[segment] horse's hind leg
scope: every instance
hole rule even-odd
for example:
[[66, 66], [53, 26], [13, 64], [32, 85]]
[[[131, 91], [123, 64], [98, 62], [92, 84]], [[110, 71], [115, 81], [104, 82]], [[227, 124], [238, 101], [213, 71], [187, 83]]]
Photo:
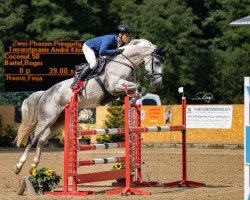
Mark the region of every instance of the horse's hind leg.
[[23, 166], [26, 161], [28, 154], [28, 153], [30, 150], [30, 149], [35, 142], [37, 140], [33, 139], [31, 139], [33, 140], [29, 142], [24, 152], [19, 161], [20, 162], [16, 164], [14, 168], [14, 172], [15, 174], [19, 174]]
[[44, 134], [38, 139], [37, 143], [36, 154], [33, 161], [35, 163], [31, 164], [30, 168], [29, 172], [30, 170], [30, 174], [34, 168], [36, 168], [40, 161], [42, 147], [47, 143], [51, 133], [50, 128], [47, 128], [44, 132]]
[[[47, 131], [46, 125], [45, 127], [43, 123], [41, 123], [37, 125], [34, 133], [34, 137], [32, 138], [31, 142], [29, 142], [24, 152], [19, 161], [14, 168], [14, 172], [17, 174], [19, 174], [27, 158], [28, 154], [28, 153], [35, 142], [37, 141], [41, 134], [45, 131], [47, 134], [46, 129]], [[34, 162], [37, 163], [37, 164], [33, 165], [36, 167], [38, 163], [39, 163], [39, 156], [38, 159], [34, 159]], [[38, 152], [39, 154], [39, 151]]]

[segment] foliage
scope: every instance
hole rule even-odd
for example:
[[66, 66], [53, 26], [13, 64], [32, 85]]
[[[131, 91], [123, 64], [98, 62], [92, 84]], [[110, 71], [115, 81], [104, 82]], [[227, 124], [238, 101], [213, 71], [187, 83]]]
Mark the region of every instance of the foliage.
[[[117, 128], [124, 127], [124, 115], [122, 107], [118, 106], [109, 106], [107, 110], [109, 114], [106, 116], [106, 120], [104, 122], [104, 127], [102, 128]], [[123, 141], [124, 141], [124, 134], [118, 134], [112, 135], [106, 134], [104, 135], [98, 135], [96, 139], [97, 143], [118, 142]]]
[[[4, 42], [8, 40], [26, 40], [30, 39], [45, 40], [85, 40], [95, 36], [113, 32], [116, 25], [128, 23], [134, 30], [134, 38], [145, 38], [158, 45], [163, 45], [169, 49], [166, 58], [163, 85], [156, 90], [150, 86], [143, 73], [139, 74], [138, 79], [150, 92], [159, 94], [164, 104], [176, 103], [179, 98], [178, 87], [183, 86], [187, 97], [194, 97], [197, 92], [205, 91], [213, 94], [215, 98], [215, 103], [243, 103], [243, 76], [249, 76], [249, 71], [250, 27], [240, 27], [232, 28], [228, 26], [230, 22], [250, 14], [250, 3], [246, 0], [178, 0], [174, 1], [156, 0], [129, 0], [125, 1], [105, 0], [77, 0], [67, 1], [45, 0], [36, 1], [14, 0], [9, 0], [1, 2], [0, 9], [0, 51], [4, 52]], [[3, 54], [0, 54], [0, 92], [4, 89], [3, 74]]]
[[7, 136], [8, 134], [9, 138], [13, 139], [17, 136], [17, 132], [14, 128], [14, 127], [8, 124], [5, 129], [5, 132]]
[[34, 187], [36, 191], [43, 191], [41, 192], [49, 191], [53, 190], [59, 183], [61, 179], [61, 176], [57, 174], [56, 173], [54, 170], [44, 167], [39, 169], [35, 168], [32, 170], [32, 174], [29, 178]]
[[2, 93], [0, 96], [0, 104], [3, 105], [15, 105], [19, 104], [26, 98], [30, 95], [30, 92], [19, 93], [15, 93], [14, 91], [14, 93], [6, 92], [7, 93]]
[[111, 135], [109, 134], [105, 134], [103, 135], [97, 135], [96, 140], [97, 143], [100, 144], [110, 143], [111, 141]]
[[17, 131], [14, 128], [14, 127], [8, 124], [4, 129], [5, 134], [0, 136], [0, 146], [3, 147], [13, 147], [14, 145], [13, 143], [17, 135]]
[[104, 128], [115, 128], [124, 127], [124, 118], [123, 107], [119, 106], [110, 106], [109, 108], [108, 106], [107, 112], [108, 110], [108, 115], [106, 116], [106, 120], [104, 122]]
[[[195, 85], [194, 72], [195, 71], [194, 66], [198, 68], [194, 63], [198, 63], [198, 47], [200, 42], [198, 39], [201, 32], [193, 21], [197, 18], [192, 12], [191, 8], [187, 7], [184, 1], [170, 1], [159, 0], [155, 1], [143, 1], [143, 3], [139, 5], [132, 4], [132, 2], [125, 3], [121, 8], [122, 12], [121, 13], [124, 23], [129, 23], [134, 27], [136, 36], [140, 38], [145, 38], [158, 45], [162, 45], [169, 49], [166, 58], [166, 62], [165, 64], [163, 84], [161, 88], [154, 92], [152, 87], [149, 92], [158, 93], [163, 98], [165, 95], [169, 99], [163, 102], [172, 103], [179, 93], [173, 91], [177, 90], [178, 86], [186, 85], [186, 87], [192, 87]], [[143, 81], [144, 85], [149, 85], [149, 81], [141, 80], [139, 81]], [[135, 16], [131, 10], [137, 13]], [[138, 77], [144, 78], [144, 76], [140, 76]]]
[[[86, 135], [82, 136], [83, 135], [79, 135], [78, 138], [78, 139], [86, 141], [86, 143], [90, 143], [91, 139], [91, 136], [90, 135]], [[78, 125], [77, 130], [79, 131], [84, 129], [82, 127]]]
[[62, 129], [63, 128], [59, 128], [55, 130], [53, 134], [53, 138], [52, 136], [53, 139], [58, 139], [63, 140]]

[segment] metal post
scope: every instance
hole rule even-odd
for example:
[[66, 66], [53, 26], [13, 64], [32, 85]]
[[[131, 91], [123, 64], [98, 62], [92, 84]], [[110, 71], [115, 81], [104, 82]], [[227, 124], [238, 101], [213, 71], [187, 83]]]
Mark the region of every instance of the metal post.
[[130, 154], [130, 137], [129, 126], [130, 110], [129, 103], [129, 99], [128, 95], [124, 98], [125, 106], [125, 163], [126, 169], [125, 167], [126, 173], [126, 186], [125, 190], [131, 187], [131, 171]]
[[187, 159], [186, 152], [187, 154], [186, 147], [186, 98], [184, 95], [184, 91], [183, 87], [182, 87], [178, 89], [179, 93], [182, 93], [182, 126], [185, 128], [181, 130], [182, 134], [182, 180], [172, 182], [168, 183], [164, 183], [165, 188], [166, 187], [179, 186], [179, 187], [186, 186], [195, 186], [202, 187], [206, 185], [203, 183], [192, 181], [187, 180]]
[[64, 132], [64, 169], [63, 186], [63, 192], [66, 193], [68, 192], [68, 170], [69, 160], [68, 162], [69, 156], [69, 105], [68, 103], [65, 107], [65, 115]]
[[185, 126], [185, 130], [182, 131], [182, 169], [183, 181], [186, 181], [187, 177], [187, 159], [186, 152], [187, 154], [186, 149], [186, 97], [182, 97], [182, 125]]
[[72, 190], [73, 192], [77, 192], [77, 115], [78, 93], [77, 89], [74, 89], [73, 91], [74, 93], [72, 101], [73, 102], [72, 105], [70, 112], [70, 122], [72, 127], [71, 128], [71, 132], [69, 133], [73, 134], [69, 137], [72, 139], [72, 144], [71, 142], [72, 148], [72, 171], [73, 175], [72, 180]]
[[[141, 134], [135, 134], [134, 148], [136, 148], [136, 153], [135, 164], [137, 165], [136, 168], [136, 182], [142, 182], [141, 163], [142, 165], [141, 154]], [[141, 114], [141, 105], [136, 105], [135, 109], [135, 113], [134, 120], [135, 121], [134, 125], [137, 127], [141, 127], [141, 122], [140, 118]]]
[[152, 193], [149, 191], [144, 190], [137, 188], [132, 188], [131, 183], [131, 159], [130, 134], [130, 121], [129, 123], [130, 117], [130, 105], [128, 93], [127, 89], [126, 87], [125, 93], [126, 91], [126, 96], [124, 97], [124, 101], [125, 117], [124, 115], [125, 123], [125, 171], [126, 177], [125, 184], [125, 188], [120, 188], [112, 190], [106, 191], [106, 194], [112, 195], [113, 194], [120, 194], [126, 196], [124, 195], [132, 194], [149, 195]]

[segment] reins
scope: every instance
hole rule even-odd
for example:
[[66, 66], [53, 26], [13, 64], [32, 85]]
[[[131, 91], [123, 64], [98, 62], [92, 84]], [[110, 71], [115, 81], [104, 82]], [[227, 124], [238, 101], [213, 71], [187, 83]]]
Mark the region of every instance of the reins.
[[[162, 73], [155, 73], [154, 70], [154, 61], [153, 63], [154, 57], [155, 57], [161, 61], [159, 62], [164, 62], [164, 61], [163, 57], [159, 55], [154, 52], [152, 52], [151, 55], [152, 56], [151, 59], [150, 59], [145, 63], [143, 64], [146, 65], [151, 61], [152, 62], [151, 67], [152, 67], [151, 72], [149, 75], [151, 81], [152, 80], [156, 80], [158, 78], [162, 77]], [[107, 59], [107, 60], [119, 63], [124, 65], [130, 68], [132, 71], [130, 75], [133, 76], [134, 76], [134, 75], [138, 69], [139, 68], [142, 66], [140, 64], [137, 68], [135, 65], [128, 57], [121, 53], [122, 56], [131, 63], [132, 66], [128, 65], [130, 64], [123, 63], [114, 59]], [[158, 77], [154, 78], [155, 74], [157, 76], [158, 74]]]
[[137, 70], [139, 67], [140, 69], [140, 66], [136, 67], [135, 65], [128, 57], [121, 53], [120, 55], [121, 55], [133, 65], [131, 67], [129, 64], [125, 63], [123, 63], [114, 59], [107, 59], [106, 57], [106, 60], [112, 61], [118, 63], [119, 63], [128, 67], [132, 70], [131, 74], [129, 75], [133, 76]]

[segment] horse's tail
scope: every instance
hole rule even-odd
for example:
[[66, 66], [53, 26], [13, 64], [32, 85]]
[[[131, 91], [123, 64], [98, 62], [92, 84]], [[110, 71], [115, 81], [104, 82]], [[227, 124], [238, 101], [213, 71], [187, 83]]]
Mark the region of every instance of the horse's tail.
[[17, 136], [15, 140], [17, 147], [19, 147], [22, 145], [26, 146], [29, 137], [34, 131], [36, 127], [38, 120], [38, 104], [40, 99], [44, 93], [44, 91], [39, 91], [32, 94], [27, 98], [23, 101], [21, 109], [22, 113], [22, 122], [18, 130], [18, 132]]

